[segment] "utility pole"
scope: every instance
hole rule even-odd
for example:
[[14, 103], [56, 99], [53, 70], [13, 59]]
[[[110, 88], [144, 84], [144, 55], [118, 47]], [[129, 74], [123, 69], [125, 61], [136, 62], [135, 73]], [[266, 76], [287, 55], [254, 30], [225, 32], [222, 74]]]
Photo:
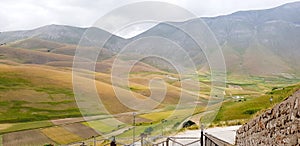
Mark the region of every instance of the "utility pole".
[[137, 113], [133, 112], [133, 146], [135, 146], [135, 118], [136, 114]]
[[164, 136], [164, 123], [168, 121], [164, 119], [161, 120], [162, 126], [162, 136]]

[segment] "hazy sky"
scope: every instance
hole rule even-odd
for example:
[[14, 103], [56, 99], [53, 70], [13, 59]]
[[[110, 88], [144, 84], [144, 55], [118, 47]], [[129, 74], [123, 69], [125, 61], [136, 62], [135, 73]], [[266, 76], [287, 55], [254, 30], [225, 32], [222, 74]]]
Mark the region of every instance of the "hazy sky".
[[[27, 29], [31, 29], [45, 25], [52, 24], [61, 24], [85, 27], [91, 26], [101, 16], [115, 8], [134, 2], [138, 2], [142, 0], [0, 0], [0, 31], [6, 31]], [[214, 16], [228, 14], [241, 10], [248, 10], [272, 8], [289, 2], [299, 1], [297, 0], [233, 0], [165, 0], [158, 0], [160, 1], [172, 3], [188, 9], [200, 16]]]

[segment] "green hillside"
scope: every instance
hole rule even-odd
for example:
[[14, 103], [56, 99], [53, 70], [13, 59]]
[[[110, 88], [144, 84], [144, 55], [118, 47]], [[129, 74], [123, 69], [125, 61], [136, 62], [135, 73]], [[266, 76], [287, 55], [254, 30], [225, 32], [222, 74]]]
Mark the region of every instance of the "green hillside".
[[[214, 121], [214, 125], [222, 125], [241, 124], [245, 122], [246, 122], [252, 118], [256, 115], [266, 110], [271, 108], [278, 103], [282, 102], [284, 99], [290, 96], [295, 92], [300, 89], [300, 84], [295, 84], [297, 85], [293, 85], [279, 88], [275, 87], [264, 95], [256, 97], [251, 97], [243, 99], [235, 100], [237, 99], [227, 99], [222, 105]], [[271, 103], [270, 98], [272, 98], [272, 102]]]

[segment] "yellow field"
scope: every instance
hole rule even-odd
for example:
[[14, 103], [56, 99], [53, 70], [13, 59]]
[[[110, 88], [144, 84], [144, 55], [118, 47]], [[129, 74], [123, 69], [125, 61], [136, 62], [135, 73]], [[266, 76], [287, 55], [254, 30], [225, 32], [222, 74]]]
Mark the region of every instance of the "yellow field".
[[77, 141], [83, 140], [83, 138], [79, 137], [79, 136], [72, 133], [61, 127], [53, 127], [49, 128], [46, 128], [41, 130], [42, 132], [43, 133], [48, 137], [54, 141], [60, 144], [66, 144]]
[[194, 109], [190, 108], [192, 109], [182, 109], [166, 111], [157, 112], [149, 113], [140, 115], [138, 116], [146, 119], [149, 119], [153, 121], [162, 121], [160, 120], [170, 118], [170, 116], [174, 118], [174, 117], [179, 119], [184, 117], [188, 117], [190, 115], [194, 114], [194, 112], [198, 112], [203, 109], [198, 109], [198, 108], [194, 110]]
[[0, 124], [0, 131], [2, 131], [11, 127], [12, 127], [13, 124]]

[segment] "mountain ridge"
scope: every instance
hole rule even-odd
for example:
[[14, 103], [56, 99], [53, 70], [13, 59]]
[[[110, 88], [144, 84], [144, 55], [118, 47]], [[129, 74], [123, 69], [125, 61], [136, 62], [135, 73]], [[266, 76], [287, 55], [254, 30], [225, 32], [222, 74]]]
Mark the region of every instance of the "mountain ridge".
[[[107, 50], [112, 52], [112, 54], [117, 53], [125, 46], [134, 41], [151, 36], [157, 36], [165, 38], [177, 43], [185, 50], [186, 50], [195, 63], [203, 67], [207, 62], [205, 56], [198, 45], [186, 34], [179, 29], [181, 27], [188, 27], [194, 29], [193, 23], [197, 23], [197, 21], [204, 21], [215, 35], [224, 53], [225, 59], [229, 72], [235, 72], [239, 74], [278, 74], [284, 72], [295, 74], [300, 72], [300, 63], [296, 61], [300, 55], [300, 17], [297, 16], [300, 14], [300, 2], [295, 2], [282, 5], [274, 8], [263, 10], [240, 11], [227, 15], [212, 17], [197, 18], [183, 22], [177, 22], [173, 24], [179, 28], [164, 23], [160, 23], [146, 31], [134, 37], [127, 39], [114, 35], [104, 30], [97, 28], [85, 28], [62, 25], [49, 25], [26, 31], [13, 31], [0, 33], [0, 43], [7, 43], [31, 38], [35, 38], [50, 41], [74, 45], [78, 44], [83, 33], [88, 29], [90, 34], [89, 38], [82, 41], [81, 45], [88, 46], [99, 47], [107, 37], [111, 36], [104, 46]], [[137, 51], [139, 48], [150, 48], [154, 46], [151, 43], [135, 46]], [[248, 59], [258, 62], [251, 65]], [[269, 70], [265, 68], [271, 67], [272, 69]], [[256, 51], [251, 51], [254, 47]], [[263, 54], [256, 54], [259, 52]]]
[[[234, 12], [230, 14], [217, 16], [213, 17], [200, 17], [195, 19], [200, 19], [199, 18], [204, 20], [211, 19], [218, 19], [222, 17], [238, 16], [239, 15], [245, 13], [255, 13], [265, 11], [272, 11], [277, 9], [290, 8], [295, 8], [293, 7], [299, 8], [300, 6], [300, 1], [298, 2], [293, 2], [284, 4], [277, 7], [267, 9], [251, 10], [245, 10]], [[34, 29], [17, 30], [13, 31], [4, 31], [0, 32], [0, 34], [3, 33], [10, 33], [14, 32], [18, 33], [32, 31], [49, 27], [57, 26], [62, 27], [66, 27], [80, 29], [85, 30], [91, 28], [95, 28], [108, 33], [110, 33], [105, 30], [100, 28], [94, 27], [83, 27], [67, 25], [49, 24], [50, 25], [41, 26]], [[173, 22], [176, 23], [185, 23], [189, 21], [194, 20], [194, 19], [193, 19], [182, 22]], [[300, 19], [299, 17], [299, 21], [296, 22], [296, 24], [300, 24]], [[118, 37], [125, 39], [127, 39], [119, 36]], [[152, 28], [156, 26], [156, 25], [152, 27]], [[1, 38], [0, 41], [2, 42]], [[300, 13], [300, 10], [298, 10], [299, 11]], [[128, 39], [130, 39], [129, 37]]]

